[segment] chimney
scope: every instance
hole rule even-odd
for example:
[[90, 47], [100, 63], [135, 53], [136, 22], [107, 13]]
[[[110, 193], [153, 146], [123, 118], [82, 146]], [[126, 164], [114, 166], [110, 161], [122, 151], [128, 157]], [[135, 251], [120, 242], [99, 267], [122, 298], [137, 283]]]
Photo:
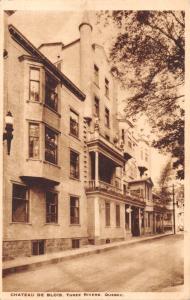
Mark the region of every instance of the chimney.
[[89, 120], [93, 119], [92, 118], [92, 91], [93, 69], [92, 48], [92, 31], [93, 29], [91, 24], [90, 24], [87, 11], [84, 11], [82, 21], [79, 26], [80, 36], [80, 81], [81, 89], [86, 95], [85, 105], [84, 112], [84, 117]]

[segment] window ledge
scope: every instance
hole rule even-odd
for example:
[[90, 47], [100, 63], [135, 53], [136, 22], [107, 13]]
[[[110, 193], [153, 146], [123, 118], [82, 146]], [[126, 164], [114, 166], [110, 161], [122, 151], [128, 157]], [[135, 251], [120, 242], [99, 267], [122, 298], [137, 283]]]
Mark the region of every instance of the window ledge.
[[42, 161], [43, 160], [31, 158], [27, 158], [26, 161], [37, 161], [41, 163]]
[[43, 106], [47, 108], [57, 115], [60, 119], [61, 118], [61, 114], [59, 113], [55, 110], [46, 104], [43, 104]]
[[75, 134], [69, 133], [70, 136], [76, 139], [81, 142], [81, 139], [77, 136], [73, 135]]
[[69, 224], [70, 227], [75, 226], [81, 227], [81, 224]]
[[39, 101], [36, 101], [26, 100], [26, 103], [37, 103], [35, 104], [43, 105], [43, 103]]
[[81, 180], [77, 178], [72, 177], [70, 176], [69, 178], [76, 181], [81, 182]]
[[105, 228], [111, 228], [111, 225], [105, 225]]
[[60, 226], [60, 224], [59, 223], [55, 223], [51, 222], [52, 223], [44, 223], [44, 225], [51, 225], [56, 226]]
[[9, 223], [10, 225], [15, 224], [28, 225], [32, 225], [32, 223], [24, 222], [11, 222]]
[[61, 167], [60, 166], [50, 162], [44, 160], [43, 162], [44, 164], [48, 164], [58, 168], [61, 169]]

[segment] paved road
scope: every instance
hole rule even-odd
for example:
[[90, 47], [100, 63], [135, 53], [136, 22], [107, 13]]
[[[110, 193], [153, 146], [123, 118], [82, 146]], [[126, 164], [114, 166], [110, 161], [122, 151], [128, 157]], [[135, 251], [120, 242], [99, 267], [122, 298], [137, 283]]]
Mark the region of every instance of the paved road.
[[97, 291], [95, 292], [116, 291], [128, 292], [165, 291], [170, 291], [172, 286], [177, 286], [183, 284], [183, 235], [176, 235], [131, 245], [124, 248], [112, 250], [107, 252], [74, 259], [70, 261], [62, 262], [57, 264], [45, 266], [40, 269], [26, 272], [8, 275], [3, 280], [3, 291], [22, 291], [35, 292], [39, 291], [48, 292], [48, 291], [57, 292], [83, 291], [90, 292]]

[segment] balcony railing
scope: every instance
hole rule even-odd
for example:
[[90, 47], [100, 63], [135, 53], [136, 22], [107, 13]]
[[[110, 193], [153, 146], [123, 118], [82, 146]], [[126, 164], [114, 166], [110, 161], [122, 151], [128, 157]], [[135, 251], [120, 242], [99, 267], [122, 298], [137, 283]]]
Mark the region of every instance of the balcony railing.
[[90, 180], [87, 185], [86, 188], [87, 191], [91, 191], [98, 190], [114, 193], [119, 194], [123, 194], [123, 192], [119, 187], [115, 186], [103, 181], [101, 181], [99, 180], [96, 184], [95, 180]]
[[144, 202], [144, 198], [139, 194], [133, 192], [135, 191], [132, 191], [128, 190], [124, 191], [118, 187], [110, 184], [106, 182], [99, 180], [96, 184], [95, 180], [89, 180], [86, 186], [86, 190], [87, 192], [94, 191], [104, 191], [113, 194], [119, 194], [121, 197], [121, 195], [125, 198], [129, 197], [135, 200], [142, 201], [140, 202]]

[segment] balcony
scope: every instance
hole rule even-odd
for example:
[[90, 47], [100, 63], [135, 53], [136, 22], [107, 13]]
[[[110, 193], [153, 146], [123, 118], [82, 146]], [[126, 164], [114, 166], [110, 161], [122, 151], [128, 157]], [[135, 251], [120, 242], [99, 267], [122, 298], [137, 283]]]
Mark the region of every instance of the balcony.
[[95, 180], [91, 180], [87, 183], [86, 187], [86, 191], [88, 192], [93, 191], [100, 191], [107, 192], [112, 194], [116, 194], [123, 195], [123, 191], [120, 188], [103, 181], [100, 181], [100, 180], [96, 182]]
[[94, 130], [94, 132], [89, 133], [87, 139], [87, 145], [89, 149], [89, 152], [92, 152], [97, 151], [101, 153], [105, 156], [109, 158], [118, 166], [124, 167], [123, 166], [123, 165], [125, 162], [125, 160], [122, 148], [120, 147], [118, 141], [117, 143], [113, 143], [105, 138], [100, 132], [99, 130]]
[[118, 187], [116, 186], [103, 181], [99, 180], [96, 182], [95, 180], [91, 180], [89, 181], [88, 181], [85, 188], [87, 193], [100, 192], [109, 193], [107, 194], [112, 195], [117, 197], [122, 198], [122, 200], [127, 202], [131, 204], [132, 205], [138, 204], [144, 206], [145, 204], [144, 198], [140, 195], [135, 193], [132, 192], [134, 191], [124, 191]]

